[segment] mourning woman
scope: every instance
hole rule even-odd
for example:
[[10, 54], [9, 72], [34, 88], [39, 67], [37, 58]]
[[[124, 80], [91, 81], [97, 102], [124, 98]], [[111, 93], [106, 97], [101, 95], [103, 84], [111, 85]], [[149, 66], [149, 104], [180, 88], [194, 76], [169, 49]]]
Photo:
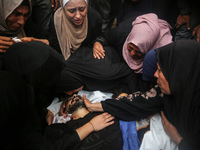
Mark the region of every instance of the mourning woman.
[[[40, 41], [46, 43], [46, 44], [51, 46], [52, 42], [54, 41], [53, 38], [50, 33], [42, 29], [33, 22], [30, 17], [31, 13], [32, 13], [31, 0], [11, 0], [7, 1], [1, 0], [0, 3], [0, 69], [4, 69], [3, 61], [4, 55], [4, 54], [9, 47], [19, 41], [23, 42]], [[15, 40], [12, 39], [14, 38]]]
[[102, 19], [98, 12], [93, 9], [94, 8], [88, 7], [88, 3], [87, 0], [60, 0], [61, 7], [56, 11], [50, 25], [50, 32], [57, 38], [55, 41], [54, 49], [55, 49], [60, 53], [62, 53], [66, 61], [70, 56], [75, 51], [81, 46], [91, 46], [93, 45], [93, 41], [101, 34], [102, 23]]
[[93, 56], [92, 48], [86, 47], [82, 47], [72, 55], [70, 57], [65, 63], [65, 67], [60, 74], [60, 78], [56, 84], [56, 92], [65, 92], [70, 95], [77, 92], [81, 90], [91, 91], [100, 90], [98, 91], [109, 92], [119, 94], [122, 92], [130, 93], [129, 92], [137, 91], [139, 87], [136, 80], [135, 75], [131, 69], [130, 69], [126, 63], [120, 61], [120, 58], [116, 51], [111, 47], [105, 47], [105, 51], [106, 55], [104, 59], [95, 59]]
[[[60, 74], [64, 67], [64, 57], [47, 45], [38, 41], [25, 43], [17, 43], [11, 46], [6, 52], [4, 61], [7, 72], [0, 71], [1, 82], [0, 86], [1, 90], [0, 94], [1, 96], [1, 109], [2, 121], [0, 130], [3, 141], [3, 149], [39, 149], [43, 150], [48, 149], [74, 149], [81, 144], [81, 141], [91, 133], [102, 129], [114, 123], [113, 118], [110, 114], [104, 113], [95, 117], [76, 129], [74, 129], [65, 124], [56, 124], [47, 127], [47, 124], [44, 124], [45, 119], [43, 109], [51, 102], [55, 95], [55, 84], [59, 78]], [[10, 135], [5, 138], [6, 134]]]
[[163, 126], [166, 132], [173, 141], [178, 145], [180, 150], [189, 149], [195, 150], [199, 149], [200, 137], [200, 118], [199, 120], [200, 110], [199, 92], [200, 84], [199, 76], [200, 68], [199, 69], [200, 61], [200, 51], [199, 53], [200, 46], [199, 42], [187, 40], [182, 41], [176, 42], [160, 48], [156, 49], [156, 56], [158, 63], [158, 68], [154, 76], [157, 78], [157, 83], [160, 88], [156, 87], [145, 93], [141, 93], [139, 92], [131, 94], [127, 97], [124, 97], [118, 100], [118, 101], [110, 99], [100, 103], [92, 104], [85, 98], [85, 103], [87, 107], [90, 111], [105, 111], [110, 113], [120, 119], [125, 120], [135, 120], [148, 117], [162, 110], [163, 111], [161, 114], [162, 118]]

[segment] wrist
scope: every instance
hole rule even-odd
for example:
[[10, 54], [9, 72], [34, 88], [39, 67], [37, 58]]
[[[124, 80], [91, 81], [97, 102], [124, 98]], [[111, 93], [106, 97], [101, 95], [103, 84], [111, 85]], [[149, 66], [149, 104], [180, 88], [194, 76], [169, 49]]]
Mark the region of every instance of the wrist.
[[90, 124], [92, 128], [92, 132], [96, 131], [95, 130], [94, 125], [89, 121], [88, 123]]
[[179, 135], [175, 141], [174, 141], [178, 146], [183, 138]]

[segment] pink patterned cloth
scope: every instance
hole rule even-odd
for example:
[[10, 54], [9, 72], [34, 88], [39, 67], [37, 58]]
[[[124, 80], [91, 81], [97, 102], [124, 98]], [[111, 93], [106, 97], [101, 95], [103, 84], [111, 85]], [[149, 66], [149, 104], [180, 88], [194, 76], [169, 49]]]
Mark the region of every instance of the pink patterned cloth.
[[123, 57], [129, 66], [129, 67], [135, 71], [135, 73], [142, 73], [143, 59], [145, 58], [136, 59], [138, 58], [134, 59], [130, 56], [130, 53], [127, 48], [127, 44], [131, 43], [138, 47], [145, 56], [147, 52], [151, 50], [168, 44], [172, 42], [172, 36], [170, 31], [171, 27], [166, 21], [159, 19], [158, 18], [156, 14], [150, 13], [148, 14], [142, 15], [137, 17], [136, 19], [132, 24], [132, 29], [125, 42], [123, 48]]

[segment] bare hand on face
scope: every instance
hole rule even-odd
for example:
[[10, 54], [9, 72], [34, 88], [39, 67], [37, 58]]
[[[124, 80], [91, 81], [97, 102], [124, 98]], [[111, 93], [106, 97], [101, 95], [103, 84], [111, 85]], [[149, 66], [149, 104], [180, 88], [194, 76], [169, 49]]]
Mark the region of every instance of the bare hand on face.
[[105, 52], [102, 45], [98, 42], [95, 42], [93, 48], [93, 54], [94, 58], [101, 59], [102, 58], [103, 59], [105, 55]]
[[9, 47], [15, 43], [10, 37], [0, 36], [0, 52], [6, 52], [6, 51]]
[[83, 94], [83, 99], [84, 103], [88, 110], [88, 111], [93, 112], [103, 112], [104, 111], [102, 106], [101, 103], [92, 103], [87, 99], [85, 94]]
[[168, 121], [163, 112], [161, 112], [162, 122], [163, 126], [165, 131], [168, 135], [177, 145], [181, 142], [182, 138], [175, 127]]
[[68, 100], [64, 100], [61, 105], [59, 112], [60, 117], [61, 116], [66, 115], [66, 111], [65, 113], [66, 107], [66, 101]]
[[114, 122], [115, 121], [111, 121], [115, 118], [113, 116], [107, 113], [103, 113], [103, 114], [97, 116], [90, 120], [91, 125], [92, 124], [94, 131], [98, 131], [103, 129], [108, 126], [112, 125]]
[[184, 24], [186, 24], [187, 29], [190, 30], [190, 15], [179, 15], [177, 18], [177, 23], [175, 25], [176, 29], [183, 25]]
[[93, 112], [92, 108], [90, 107], [92, 107], [92, 103], [87, 99], [85, 94], [83, 94], [83, 99], [84, 103], [88, 110], [88, 111]]

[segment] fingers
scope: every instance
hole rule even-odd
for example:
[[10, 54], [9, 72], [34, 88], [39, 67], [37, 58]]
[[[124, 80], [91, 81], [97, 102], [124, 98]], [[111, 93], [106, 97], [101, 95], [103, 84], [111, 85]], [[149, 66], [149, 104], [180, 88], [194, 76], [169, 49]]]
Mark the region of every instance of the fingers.
[[94, 131], [98, 131], [108, 126], [113, 124], [115, 122], [113, 121], [114, 117], [113, 116], [107, 113], [104, 113], [95, 117], [90, 121], [93, 125], [95, 129]]
[[197, 42], [200, 42], [200, 33], [197, 33], [197, 39], [196, 37]]
[[98, 52], [93, 54], [94, 58], [101, 59], [102, 58], [103, 59], [105, 55], [106, 54], [103, 54]]
[[12, 39], [8, 37], [0, 36], [0, 52], [6, 52], [6, 51], [9, 47], [15, 43]]
[[106, 113], [103, 113], [102, 115], [105, 119], [106, 124], [107, 123], [114, 119], [115, 117], [110, 114]]
[[161, 113], [162, 123], [164, 127], [165, 128], [168, 122], [169, 122], [165, 116], [162, 110]]
[[58, 7], [58, 0], [51, 0], [51, 7], [55, 9], [52, 10], [55, 11]]
[[200, 25], [197, 26], [193, 29], [192, 36], [195, 36], [196, 33], [196, 38], [197, 42], [200, 42]]
[[186, 24], [187, 30], [190, 30], [190, 19], [186, 19]]
[[48, 112], [46, 116], [46, 120], [48, 125], [51, 125], [53, 121], [54, 115], [51, 111], [48, 110]]
[[102, 45], [98, 42], [95, 42], [93, 49], [93, 54], [94, 58], [101, 59], [102, 57], [102, 60], [105, 56], [105, 52]]
[[87, 99], [85, 94], [83, 94], [83, 100], [85, 104], [92, 103]]
[[193, 30], [192, 35], [193, 36], [195, 36], [197, 28], [196, 26]]
[[26, 37], [19, 39], [23, 42], [31, 42], [37, 40], [33, 37]]
[[51, 0], [51, 7], [54, 7], [54, 0]]
[[101, 59], [102, 57], [102, 60], [105, 56], [105, 51], [100, 49], [99, 47], [99, 49], [95, 49], [93, 50], [93, 54], [94, 58]]
[[65, 109], [66, 107], [65, 102], [63, 102], [59, 111], [59, 112], [61, 116], [65, 115]]
[[92, 107], [91, 109], [91, 105], [92, 103], [87, 99], [85, 94], [83, 94], [83, 100], [86, 107], [87, 107], [88, 111], [93, 112]]
[[177, 30], [181, 25], [180, 23], [176, 23], [175, 26]]
[[187, 29], [190, 30], [190, 15], [186, 14], [187, 15], [179, 15], [177, 18], [177, 23], [175, 25], [176, 29], [183, 25], [184, 24], [186, 24]]

